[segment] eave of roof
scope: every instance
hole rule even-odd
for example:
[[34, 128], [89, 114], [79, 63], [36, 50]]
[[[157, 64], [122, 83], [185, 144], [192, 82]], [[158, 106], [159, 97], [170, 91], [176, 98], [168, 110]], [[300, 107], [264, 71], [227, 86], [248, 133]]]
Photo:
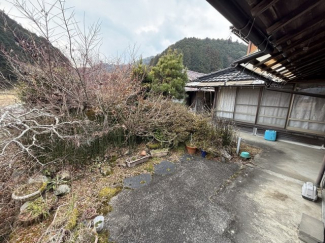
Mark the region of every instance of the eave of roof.
[[308, 82], [311, 80], [318, 80], [324, 83], [325, 77], [325, 23], [324, 19], [325, 11], [325, 1], [321, 0], [302, 0], [298, 1], [294, 0], [281, 1], [277, 0], [235, 0], [231, 1], [227, 0], [206, 0], [231, 22], [240, 32], [246, 38], [252, 41], [261, 50], [264, 55], [269, 54], [269, 56], [263, 60], [256, 58], [252, 58], [243, 62], [237, 62], [237, 68], [251, 64], [254, 68], [247, 69], [258, 74], [265, 73], [266, 76], [277, 82], [281, 80], [285, 82]]

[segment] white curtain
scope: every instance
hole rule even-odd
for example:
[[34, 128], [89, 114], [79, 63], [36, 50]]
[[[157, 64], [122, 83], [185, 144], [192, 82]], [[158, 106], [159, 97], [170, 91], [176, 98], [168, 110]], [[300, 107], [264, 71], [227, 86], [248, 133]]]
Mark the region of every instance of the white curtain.
[[219, 89], [216, 95], [217, 97], [217, 113], [216, 111], [217, 117], [219, 117], [233, 119], [233, 115], [235, 102], [236, 92], [236, 88], [234, 87], [223, 87]]
[[[325, 98], [319, 98], [307, 96], [299, 95], [295, 95], [292, 111], [290, 115], [289, 125], [287, 126], [296, 129], [300, 129], [307, 130], [319, 133], [325, 133]], [[303, 87], [299, 90], [306, 92], [322, 94], [325, 94], [325, 86], [317, 86], [315, 87]]]
[[258, 101], [260, 89], [259, 87], [255, 88], [251, 88], [241, 87], [238, 89], [235, 108], [235, 112], [234, 119], [239, 121], [243, 121], [251, 123], [255, 123], [256, 112], [257, 112]]
[[289, 108], [290, 104], [290, 100], [291, 94], [280, 92], [265, 90], [264, 89], [260, 107], [259, 114], [257, 123], [263, 125], [267, 125], [278, 126], [284, 128], [285, 126], [286, 118]]

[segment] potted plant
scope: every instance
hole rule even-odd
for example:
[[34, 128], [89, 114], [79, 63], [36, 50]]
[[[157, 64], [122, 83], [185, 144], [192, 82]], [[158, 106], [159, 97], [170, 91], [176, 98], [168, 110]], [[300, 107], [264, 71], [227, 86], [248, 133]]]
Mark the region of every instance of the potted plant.
[[169, 149], [168, 148], [164, 148], [162, 149], [158, 149], [150, 150], [150, 153], [152, 157], [160, 157], [167, 156], [169, 151]]
[[194, 155], [196, 152], [197, 148], [194, 142], [194, 140], [192, 134], [191, 134], [189, 143], [186, 143], [186, 148], [188, 152], [190, 155]]
[[49, 216], [49, 207], [46, 201], [41, 197], [29, 202], [28, 203], [21, 211], [18, 217], [19, 221], [24, 225], [27, 226], [35, 222], [37, 222]]

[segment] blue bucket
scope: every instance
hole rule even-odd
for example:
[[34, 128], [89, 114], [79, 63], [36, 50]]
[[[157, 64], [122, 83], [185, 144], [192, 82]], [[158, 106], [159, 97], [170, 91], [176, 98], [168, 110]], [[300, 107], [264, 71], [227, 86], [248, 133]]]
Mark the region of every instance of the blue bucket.
[[266, 130], [265, 133], [265, 137], [264, 135], [265, 140], [272, 141], [276, 141], [277, 132], [273, 130]]
[[201, 155], [204, 159], [206, 157], [207, 153], [206, 151], [202, 150], [201, 151]]

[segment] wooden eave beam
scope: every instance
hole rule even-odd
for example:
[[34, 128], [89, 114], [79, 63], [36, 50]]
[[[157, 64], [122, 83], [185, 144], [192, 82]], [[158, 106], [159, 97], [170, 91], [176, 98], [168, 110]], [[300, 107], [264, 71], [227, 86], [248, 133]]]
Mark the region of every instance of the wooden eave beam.
[[302, 63], [304, 63], [314, 61], [320, 59], [318, 58], [322, 58], [325, 57], [325, 51], [324, 54], [316, 55], [318, 56], [312, 55], [310, 57], [306, 57], [304, 56], [301, 58], [294, 59], [294, 61], [291, 61], [291, 64], [296, 66]]
[[251, 13], [253, 17], [257, 17], [258, 16], [262, 13], [268, 9], [280, 0], [271, 0], [273, 1], [267, 0], [263, 0], [254, 7], [251, 9]]
[[[318, 41], [306, 51], [305, 51], [302, 49], [295, 52], [289, 53], [286, 54], [288, 55], [284, 58], [276, 59], [283, 56], [283, 53], [273, 58], [276, 60], [272, 65], [271, 65], [264, 67], [265, 68], [261, 67], [260, 68], [265, 71], [270, 70], [274, 71], [272, 69], [273, 66], [278, 65], [280, 61], [282, 64], [285, 60], [292, 59], [297, 56], [301, 54], [309, 52], [308, 53], [311, 55], [316, 55], [314, 54], [321, 52], [319, 51], [321, 50], [316, 47], [324, 45], [324, 40], [320, 40]], [[259, 65], [258, 63], [257, 67]]]
[[318, 63], [316, 64], [318, 65], [313, 65], [311, 68], [310, 66], [304, 67], [300, 69], [296, 69], [296, 71], [303, 73], [304, 72], [315, 69], [324, 67], [325, 62], [324, 60]]
[[316, 66], [314, 65], [323, 64], [321, 63], [325, 61], [325, 57], [321, 58], [320, 58], [311, 62], [309, 62], [305, 64], [299, 66], [295, 66], [289, 67], [286, 69], [293, 70], [302, 70], [307, 67], [312, 65]]
[[316, 73], [323, 69], [323, 66], [319, 67], [317, 67], [304, 72], [299, 75], [302, 77], [310, 76], [310, 74]]
[[[292, 49], [302, 45], [304, 44], [305, 45], [311, 45], [309, 44], [314, 42], [311, 40], [318, 38], [316, 37], [321, 37], [325, 32], [325, 27], [321, 32], [316, 35], [311, 37], [307, 36], [306, 37], [291, 44], [287, 46], [282, 48], [282, 51], [285, 52]], [[324, 39], [321, 41], [325, 43]]]
[[324, 15], [322, 15], [317, 17], [316, 17], [312, 23], [309, 22], [303, 25], [298, 29], [290, 32], [284, 35], [284, 36], [277, 40], [273, 40], [272, 43], [276, 45], [276, 46], [281, 45], [286, 42], [290, 40], [295, 38], [300, 35], [311, 30], [312, 28], [316, 26], [318, 27], [319, 24], [323, 22], [324, 24]]
[[323, 58], [315, 58], [311, 61], [309, 61], [309, 62], [299, 66], [300, 65], [291, 65], [288, 63], [290, 65], [283, 65], [277, 68], [272, 70], [272, 71], [269, 72], [272, 73], [279, 73], [283, 74], [281, 72], [277, 72], [277, 70], [284, 67], [287, 69], [284, 69], [292, 72], [295, 71], [300, 70], [311, 65], [317, 64], [318, 63], [324, 60], [325, 60], [325, 56], [321, 57]]
[[266, 29], [266, 32], [270, 35], [276, 32], [280, 29], [284, 27], [304, 14], [317, 6], [324, 1], [322, 0], [314, 0], [312, 1], [307, 1], [303, 4], [299, 6], [296, 10], [292, 12], [287, 16], [283, 18]]
[[324, 83], [325, 81], [325, 79], [302, 79], [300, 80], [298, 79], [293, 82], [295, 83]]

